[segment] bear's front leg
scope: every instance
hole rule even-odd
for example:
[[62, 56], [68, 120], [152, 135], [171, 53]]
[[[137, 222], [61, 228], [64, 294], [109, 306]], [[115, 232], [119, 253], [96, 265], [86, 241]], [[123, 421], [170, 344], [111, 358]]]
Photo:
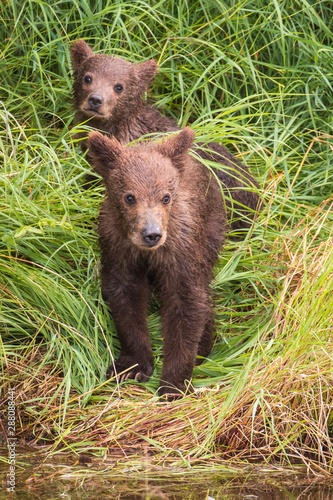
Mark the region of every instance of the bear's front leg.
[[115, 363], [112, 363], [107, 371], [106, 377], [109, 378], [120, 373], [126, 371], [121, 376], [120, 381], [126, 380], [130, 378], [142, 382], [148, 380], [153, 372], [153, 357], [147, 324], [147, 312], [149, 297], [149, 292], [147, 280], [143, 276], [139, 277], [134, 273], [127, 271], [121, 275], [118, 271], [102, 273], [102, 292], [103, 298], [110, 309], [120, 342], [121, 346], [120, 354]]
[[164, 353], [163, 365], [159, 391], [160, 396], [168, 401], [181, 397], [184, 393], [192, 390], [190, 382], [198, 351], [199, 343], [204, 333], [204, 329], [212, 314], [208, 292], [205, 287], [199, 283], [187, 283], [188, 277], [183, 280], [179, 279], [172, 283], [168, 282], [160, 296], [162, 307], [161, 311], [164, 339], [163, 349]]

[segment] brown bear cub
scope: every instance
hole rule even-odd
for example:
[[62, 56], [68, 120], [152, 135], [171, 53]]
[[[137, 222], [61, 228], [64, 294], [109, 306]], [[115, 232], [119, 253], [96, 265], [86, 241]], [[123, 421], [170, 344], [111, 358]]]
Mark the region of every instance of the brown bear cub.
[[186, 381], [190, 381], [197, 356], [206, 357], [212, 349], [214, 324], [209, 285], [212, 278], [212, 269], [223, 243], [226, 230], [226, 221], [223, 199], [219, 183], [206, 167], [197, 163], [188, 153], [194, 134], [188, 127], [176, 135], [168, 138], [161, 143], [150, 142], [124, 147], [114, 138], [109, 138], [97, 132], [91, 132], [88, 142], [89, 153], [96, 172], [102, 176], [106, 187], [106, 197], [101, 206], [98, 231], [101, 250], [101, 277], [103, 298], [111, 311], [121, 345], [121, 352], [115, 364], [110, 366], [107, 376], [129, 370], [125, 376], [140, 381], [147, 381], [153, 373], [153, 357], [147, 324], [147, 311], [151, 289], [156, 293], [161, 307], [161, 318], [163, 330], [163, 365], [159, 391], [160, 396], [170, 400], [186, 391]]
[[[125, 144], [138, 139], [145, 134], [168, 132], [180, 130], [174, 119], [165, 117], [157, 110], [148, 105], [143, 98], [157, 72], [157, 64], [155, 60], [149, 60], [143, 63], [135, 64], [117, 57], [99, 54], [94, 54], [90, 47], [82, 40], [78, 40], [71, 46], [71, 56], [74, 73], [74, 82], [73, 87], [76, 118], [78, 123], [89, 121], [89, 125], [116, 138], [120, 143]], [[225, 167], [216, 171], [224, 189], [228, 211], [228, 219], [232, 218], [231, 213], [232, 207], [237, 217], [231, 224], [232, 228], [236, 230], [249, 227], [250, 223], [253, 218], [259, 202], [258, 189], [258, 184], [251, 175], [246, 166], [242, 165], [230, 152], [218, 143], [211, 143], [207, 145], [196, 148], [196, 153], [202, 158], [219, 163]], [[82, 141], [82, 149], [86, 150], [86, 142]]]

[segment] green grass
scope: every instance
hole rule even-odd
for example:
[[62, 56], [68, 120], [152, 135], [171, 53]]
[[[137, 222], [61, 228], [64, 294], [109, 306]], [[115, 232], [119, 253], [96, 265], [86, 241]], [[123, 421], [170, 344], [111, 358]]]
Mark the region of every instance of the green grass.
[[[75, 453], [92, 448], [96, 454], [149, 446], [156, 454], [152, 463], [186, 467], [202, 464], [211, 467], [226, 460], [290, 463], [301, 461], [312, 470], [330, 473], [333, 465], [332, 352], [332, 304], [333, 80], [333, 9], [331, 1], [252, 1], [224, 2], [219, 0], [167, 1], [91, 1], [71, 2], [11, 1], [0, 6], [0, 263], [2, 398], [6, 398], [8, 384], [16, 387], [19, 406], [18, 434], [30, 434]], [[101, 299], [98, 278], [99, 252], [94, 224], [104, 192], [98, 187], [84, 192], [82, 183], [89, 166], [76, 143], [71, 101], [70, 42], [82, 37], [96, 50], [138, 62], [155, 57], [161, 66], [151, 94], [166, 115], [175, 117], [181, 126], [194, 126], [198, 140], [219, 140], [247, 164], [260, 181], [265, 204], [252, 229], [250, 239], [227, 244], [216, 267], [216, 278], [212, 284], [217, 322], [215, 347], [209, 359], [194, 370], [194, 385], [202, 390], [197, 399], [187, 398], [174, 405], [159, 405], [155, 393], [161, 368], [162, 341], [158, 313], [148, 316], [157, 367], [151, 380], [143, 386], [106, 384], [103, 377], [112, 355], [117, 355], [119, 346], [111, 320]]]

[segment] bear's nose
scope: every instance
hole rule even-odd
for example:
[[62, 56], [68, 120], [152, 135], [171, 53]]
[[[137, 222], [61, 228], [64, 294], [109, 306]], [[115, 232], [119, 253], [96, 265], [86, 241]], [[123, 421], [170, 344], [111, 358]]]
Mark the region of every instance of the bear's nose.
[[150, 247], [152, 247], [156, 245], [161, 238], [162, 236], [162, 232], [159, 226], [157, 225], [153, 225], [151, 226], [147, 226], [143, 228], [142, 232], [142, 236], [144, 240], [148, 245]]
[[103, 98], [101, 95], [95, 94], [91, 94], [88, 99], [88, 102], [91, 108], [96, 109], [100, 108], [102, 106], [103, 102]]

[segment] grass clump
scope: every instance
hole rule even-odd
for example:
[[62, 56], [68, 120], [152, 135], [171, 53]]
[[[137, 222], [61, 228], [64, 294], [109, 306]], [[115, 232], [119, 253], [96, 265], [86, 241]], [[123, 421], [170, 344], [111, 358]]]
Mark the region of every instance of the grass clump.
[[[332, 53], [332, 3], [325, 1], [270, 2], [245, 0], [233, 4], [214, 0], [147, 2], [142, 1], [46, 3], [20, 0], [1, 4], [0, 202], [1, 392], [3, 414], [8, 386], [15, 387], [18, 406], [18, 436], [76, 453], [89, 450], [100, 456], [117, 453], [119, 466], [148, 452], [151, 464], [187, 467], [216, 465], [230, 459], [240, 464], [251, 460], [284, 465], [299, 461], [315, 472], [331, 474], [333, 461], [332, 352], [332, 194], [333, 190]], [[157, 367], [151, 380], [143, 386], [105, 382], [103, 373], [119, 347], [112, 322], [100, 297], [98, 278], [99, 252], [94, 224], [104, 192], [99, 186], [84, 192], [81, 185], [89, 166], [76, 144], [71, 103], [71, 79], [69, 69], [69, 43], [82, 37], [97, 50], [138, 62], [155, 56], [161, 68], [152, 91], [157, 106], [163, 106], [165, 114], [176, 117], [181, 126], [192, 124], [199, 140], [219, 140], [248, 165], [261, 182], [264, 205], [251, 230], [251, 238], [227, 244], [218, 263], [213, 287], [216, 315], [216, 344], [210, 357], [193, 373], [198, 395], [173, 404], [159, 404], [155, 393], [161, 368], [162, 341], [158, 315], [151, 311], [149, 322]]]

